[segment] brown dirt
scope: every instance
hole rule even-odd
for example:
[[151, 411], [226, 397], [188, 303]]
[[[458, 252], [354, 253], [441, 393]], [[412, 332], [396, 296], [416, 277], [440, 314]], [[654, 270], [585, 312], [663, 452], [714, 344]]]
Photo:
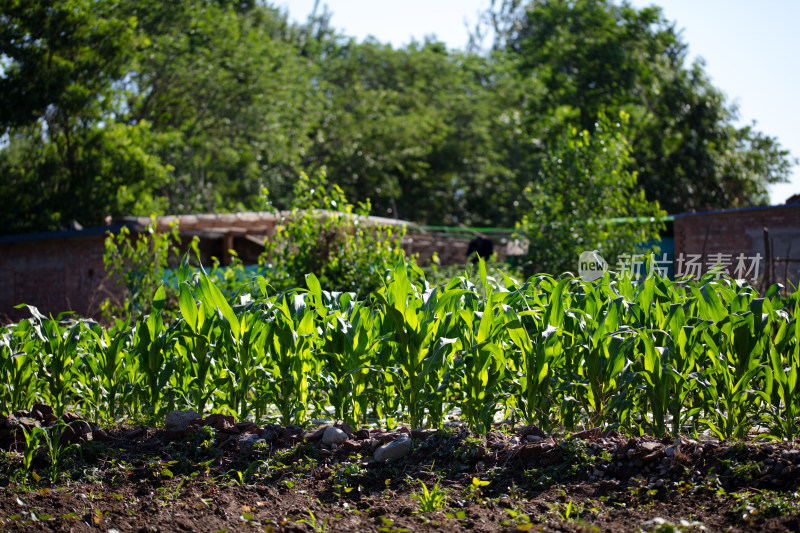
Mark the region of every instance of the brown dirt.
[[[22, 461], [18, 453], [5, 453], [0, 466], [0, 529], [19, 531], [288, 531], [316, 530], [385, 532], [482, 531], [701, 531], [800, 531], [800, 505], [796, 491], [800, 482], [800, 452], [795, 443], [738, 442], [698, 442], [687, 439], [633, 438], [591, 430], [567, 438], [542, 435], [536, 428], [477, 436], [462, 429], [412, 432], [412, 454], [385, 464], [374, 463], [371, 454], [379, 444], [393, 440], [400, 432], [358, 431], [333, 451], [321, 445], [321, 432], [274, 426], [245, 428], [262, 436], [266, 443], [245, 452], [240, 448], [238, 430], [220, 422], [225, 431], [198, 428], [172, 433], [148, 428], [116, 428], [66, 453], [60, 479], [54, 485], [47, 482], [48, 460], [38, 455], [32, 469], [42, 478], [36, 483], [18, 473]], [[431, 489], [436, 483], [446, 493], [445, 508], [423, 514], [414, 496], [420, 493], [421, 482]], [[19, 447], [19, 441], [6, 441], [6, 450]], [[487, 481], [478, 487], [472, 480]]]

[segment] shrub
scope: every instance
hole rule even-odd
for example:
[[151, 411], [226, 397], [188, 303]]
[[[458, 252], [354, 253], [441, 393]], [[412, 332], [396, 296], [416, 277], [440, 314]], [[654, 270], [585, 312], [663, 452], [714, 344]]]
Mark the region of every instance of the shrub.
[[657, 238], [661, 224], [660, 219], [664, 214], [657, 203], [649, 202], [637, 184], [637, 174], [628, 170], [631, 165], [631, 148], [626, 138], [627, 114], [621, 113], [616, 123], [601, 114], [592, 133], [572, 129], [560, 137], [545, 159], [538, 179], [525, 189], [524, 194], [533, 210], [524, 216], [517, 229], [517, 236], [529, 242], [527, 262], [524, 266], [526, 276], [540, 271], [556, 275], [566, 271], [574, 271], [581, 252], [596, 250], [613, 266], [621, 254], [645, 253], [641, 246]]
[[369, 201], [354, 206], [348, 202], [340, 187], [326, 184], [326, 174], [322, 171], [312, 176], [302, 173], [295, 186], [292, 206], [261, 258], [261, 264], [268, 267], [267, 281], [278, 291], [305, 286], [305, 274], [314, 273], [325, 290], [357, 293], [362, 298], [383, 285], [386, 272], [404, 256], [400, 241], [405, 234], [405, 227], [376, 223], [367, 218], [371, 207]]

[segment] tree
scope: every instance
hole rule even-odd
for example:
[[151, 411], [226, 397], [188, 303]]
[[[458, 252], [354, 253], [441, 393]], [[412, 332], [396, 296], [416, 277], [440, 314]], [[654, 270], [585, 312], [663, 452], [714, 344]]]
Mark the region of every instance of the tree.
[[530, 116], [547, 118], [557, 111], [573, 115], [579, 127], [591, 132], [597, 113], [623, 110], [631, 115], [632, 170], [638, 171], [640, 184], [650, 200], [657, 200], [670, 212], [759, 204], [766, 201], [766, 185], [787, 180], [792, 160], [775, 139], [757, 132], [752, 126], [735, 128], [736, 111], [726, 106], [723, 96], [709, 81], [700, 63], [685, 67], [687, 47], [672, 23], [668, 22], [656, 6], [638, 10], [625, 3], [617, 5], [610, 0], [541, 0], [524, 4], [516, 0], [507, 0], [495, 6], [490, 15], [497, 29], [496, 47], [515, 57], [521, 74], [540, 81], [546, 89], [543, 98], [531, 101], [526, 113]]
[[538, 272], [558, 273], [575, 270], [580, 252], [597, 250], [612, 265], [623, 254], [639, 253], [641, 245], [657, 237], [661, 225], [660, 218], [665, 214], [657, 204], [646, 200], [642, 191], [637, 189], [637, 175], [628, 169], [631, 152], [630, 146], [625, 137], [628, 115], [622, 112], [615, 122], [601, 114], [592, 132], [570, 128], [561, 135], [543, 163], [540, 178], [525, 189], [524, 194], [533, 209], [523, 217], [517, 232], [529, 241], [529, 251], [524, 269], [528, 275]]
[[308, 160], [318, 167], [326, 167], [331, 180], [341, 186], [350, 197], [363, 201], [369, 195], [376, 215], [401, 218], [427, 224], [469, 224], [514, 223], [508, 209], [516, 195], [512, 173], [504, 164], [503, 143], [513, 112], [503, 113], [520, 100], [524, 87], [510, 82], [512, 73], [492, 58], [450, 51], [441, 43], [429, 40], [423, 43], [414, 43], [399, 49], [371, 40], [360, 43], [339, 40], [327, 47], [323, 58], [319, 59], [322, 90], [326, 93], [326, 113]]
[[154, 1], [126, 3], [126, 13], [137, 18], [141, 35], [149, 44], [138, 53], [136, 69], [130, 74], [131, 90], [129, 104], [133, 117], [151, 122], [154, 130], [170, 137], [156, 152], [175, 169], [170, 180], [161, 191], [172, 213], [258, 208], [263, 188], [267, 188], [276, 204], [282, 207], [288, 205], [293, 182], [303, 169], [302, 160], [320, 116], [321, 96], [314, 84], [316, 67], [292, 45], [296, 37], [280, 14], [272, 9], [258, 5], [243, 5], [237, 2], [202, 2], [182, 0], [166, 4]]
[[[84, 0], [52, 1], [4, 1], [0, 23], [0, 57], [6, 59], [0, 79], [0, 127], [9, 141], [0, 151], [0, 195], [16, 199], [0, 216], [3, 231], [28, 231], [34, 229], [54, 229], [72, 220], [98, 226], [106, 215], [121, 214], [135, 204], [154, 209], [150, 191], [166, 178], [166, 167], [149, 153], [158, 140], [152, 134], [148, 123], [116, 120], [124, 111], [118, 86], [130, 64], [136, 20], [116, 17], [113, 2]], [[134, 190], [135, 199], [125, 194]]]

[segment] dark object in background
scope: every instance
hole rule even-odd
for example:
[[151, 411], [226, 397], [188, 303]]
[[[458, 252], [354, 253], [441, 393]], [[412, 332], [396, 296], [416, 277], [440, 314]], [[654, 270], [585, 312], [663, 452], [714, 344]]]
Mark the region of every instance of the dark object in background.
[[478, 263], [478, 256], [485, 260], [492, 256], [493, 250], [493, 242], [489, 239], [480, 236], [470, 241], [467, 253], [467, 257], [470, 258], [473, 263]]
[[793, 205], [800, 204], [800, 194], [795, 194], [787, 199], [785, 203], [787, 205]]

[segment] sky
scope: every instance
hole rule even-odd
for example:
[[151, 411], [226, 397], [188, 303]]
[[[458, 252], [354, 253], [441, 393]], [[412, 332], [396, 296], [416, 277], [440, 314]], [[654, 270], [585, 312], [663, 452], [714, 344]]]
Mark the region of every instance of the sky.
[[[631, 4], [638, 8], [654, 5], [661, 7], [666, 18], [676, 23], [684, 42], [689, 45], [689, 61], [702, 58], [713, 84], [725, 93], [728, 103], [738, 105], [740, 126], [756, 122], [756, 129], [778, 140], [796, 158], [800, 158], [800, 95], [796, 94], [800, 81], [800, 36], [796, 29], [800, 14], [800, 0], [660, 0], [631, 0]], [[370, 35], [397, 47], [407, 44], [413, 39], [421, 41], [428, 35], [434, 35], [451, 48], [464, 48], [468, 39], [469, 29], [473, 28], [480, 15], [490, 4], [489, 0], [406, 0], [402, 2], [383, 0], [320, 0], [332, 13], [332, 25], [360, 41]], [[800, 192], [800, 166], [794, 165], [790, 183], [770, 186], [770, 195], [772, 204], [784, 203], [789, 196]], [[291, 19], [303, 22], [313, 8], [314, 0], [275, 0], [275, 5], [287, 10]]]

